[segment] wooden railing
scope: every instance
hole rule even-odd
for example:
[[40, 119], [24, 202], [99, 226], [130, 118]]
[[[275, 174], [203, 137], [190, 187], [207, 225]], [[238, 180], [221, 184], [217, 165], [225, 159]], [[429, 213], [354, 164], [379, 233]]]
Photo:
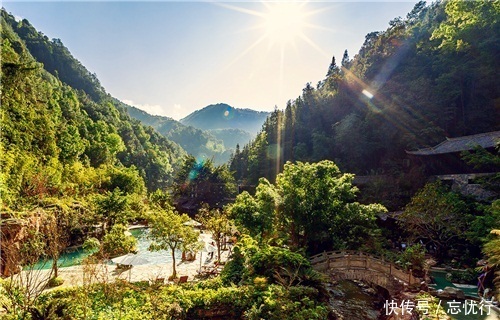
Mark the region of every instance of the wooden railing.
[[363, 269], [375, 271], [396, 279], [409, 285], [420, 284], [422, 280], [403, 270], [383, 258], [361, 252], [344, 250], [346, 251], [336, 251], [324, 252], [311, 257], [310, 260], [314, 268], [319, 271], [335, 271], [335, 269], [351, 270], [352, 269]]

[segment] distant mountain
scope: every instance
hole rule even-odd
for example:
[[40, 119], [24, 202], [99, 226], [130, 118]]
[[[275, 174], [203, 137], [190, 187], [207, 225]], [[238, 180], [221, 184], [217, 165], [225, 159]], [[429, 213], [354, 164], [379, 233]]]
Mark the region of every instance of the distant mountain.
[[[201, 130], [191, 126], [185, 125], [171, 118], [163, 116], [153, 116], [144, 111], [129, 105], [123, 104], [130, 116], [140, 121], [145, 125], [153, 127], [157, 131], [168, 139], [177, 143], [187, 152], [197, 158], [213, 158], [216, 164], [221, 164], [228, 161], [232, 151], [225, 147], [224, 143], [209, 132]], [[249, 138], [246, 143], [250, 140]]]
[[214, 129], [207, 131], [211, 134], [216, 138], [223, 141], [225, 148], [228, 149], [234, 150], [237, 145], [243, 146], [249, 143], [254, 137], [251, 133], [240, 129]]
[[261, 112], [249, 109], [237, 109], [223, 103], [210, 105], [200, 110], [194, 112], [180, 120], [181, 123], [204, 130], [231, 129], [238, 129], [246, 131], [254, 137], [260, 131], [265, 120], [270, 113], [268, 112]]

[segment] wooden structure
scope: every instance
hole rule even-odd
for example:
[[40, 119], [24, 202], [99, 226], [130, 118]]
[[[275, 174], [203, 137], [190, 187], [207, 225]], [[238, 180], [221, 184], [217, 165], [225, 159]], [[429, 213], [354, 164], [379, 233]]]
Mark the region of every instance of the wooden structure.
[[406, 287], [414, 285], [421, 285], [422, 279], [415, 277], [411, 274], [400, 269], [390, 262], [387, 261], [382, 258], [373, 256], [365, 253], [354, 251], [333, 251], [331, 252], [325, 252], [311, 257], [311, 264], [316, 271], [327, 274], [335, 280], [360, 280], [380, 286], [386, 289], [392, 296]]
[[478, 173], [499, 172], [499, 168], [494, 166], [484, 167], [479, 171], [471, 166], [466, 164], [462, 159], [461, 153], [464, 151], [469, 151], [479, 146], [493, 153], [496, 153], [495, 149], [500, 139], [500, 131], [494, 131], [485, 133], [461, 137], [449, 138], [434, 147], [425, 148], [414, 151], [406, 151], [410, 158], [425, 165], [429, 175], [442, 175], [461, 174]]

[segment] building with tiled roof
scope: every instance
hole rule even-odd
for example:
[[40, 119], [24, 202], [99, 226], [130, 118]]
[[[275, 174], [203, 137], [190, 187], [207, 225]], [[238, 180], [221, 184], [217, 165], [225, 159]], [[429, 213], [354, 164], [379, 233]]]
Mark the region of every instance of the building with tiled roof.
[[483, 168], [479, 171], [468, 165], [462, 159], [462, 152], [466, 151], [470, 151], [479, 146], [493, 153], [498, 153], [495, 149], [500, 141], [500, 131], [495, 131], [479, 134], [453, 138], [446, 138], [446, 140], [433, 147], [425, 148], [414, 151], [407, 151], [407, 153], [413, 161], [425, 165], [428, 174], [436, 175], [457, 174], [462, 174], [480, 172], [500, 172], [500, 168]]
[[460, 152], [474, 149], [475, 147], [480, 146], [486, 149], [490, 148], [494, 148], [500, 140], [500, 131], [496, 131], [485, 133], [467, 136], [452, 138], [445, 138], [447, 139], [434, 147], [427, 148], [421, 149], [414, 151], [407, 151], [408, 154], [415, 155], [420, 155], [424, 156]]

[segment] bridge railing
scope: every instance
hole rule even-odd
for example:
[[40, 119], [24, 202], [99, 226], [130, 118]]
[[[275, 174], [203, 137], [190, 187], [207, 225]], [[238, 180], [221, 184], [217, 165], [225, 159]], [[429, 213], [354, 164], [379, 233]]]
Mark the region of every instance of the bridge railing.
[[411, 274], [399, 268], [389, 261], [385, 260], [384, 258], [357, 251], [345, 250], [325, 252], [311, 257], [310, 260], [313, 266], [323, 271], [339, 269], [368, 269], [387, 274], [410, 285], [422, 282], [420, 278], [415, 277]]

